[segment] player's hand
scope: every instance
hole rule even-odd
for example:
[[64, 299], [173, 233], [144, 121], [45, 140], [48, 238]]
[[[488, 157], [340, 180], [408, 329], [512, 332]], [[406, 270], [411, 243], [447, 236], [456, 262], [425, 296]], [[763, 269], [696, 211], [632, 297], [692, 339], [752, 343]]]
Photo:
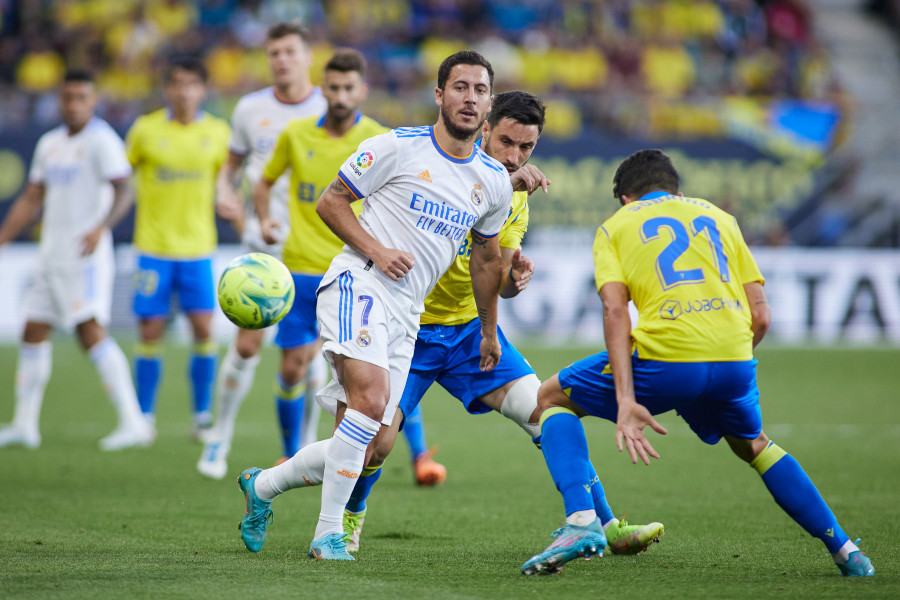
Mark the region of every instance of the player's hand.
[[522, 254], [521, 249], [516, 249], [513, 255], [511, 265], [510, 275], [514, 282], [517, 292], [521, 292], [526, 288], [534, 273], [534, 264], [531, 259]]
[[551, 181], [534, 165], [527, 164], [522, 167], [510, 175], [510, 181], [515, 191], [525, 191], [530, 195], [539, 188], [543, 189], [544, 193], [548, 192]]
[[620, 453], [623, 449], [623, 439], [633, 464], [637, 464], [638, 454], [645, 465], [649, 465], [649, 457], [659, 458], [659, 454], [654, 449], [648, 440], [644, 437], [643, 428], [649, 425], [652, 429], [661, 434], [667, 434], [666, 429], [657, 423], [647, 408], [636, 402], [620, 403], [618, 412], [616, 430], [616, 439], [617, 447]]
[[82, 238], [81, 249], [81, 256], [89, 256], [94, 252], [104, 231], [105, 227], [100, 226]]
[[236, 194], [224, 192], [218, 195], [215, 205], [216, 211], [219, 217], [228, 221], [240, 221], [243, 216], [243, 206]]
[[264, 241], [268, 244], [275, 244], [280, 243], [283, 239], [282, 231], [283, 225], [279, 222], [269, 218], [260, 220], [261, 235]]
[[501, 356], [501, 350], [500, 343], [495, 330], [493, 334], [486, 337], [483, 335], [485, 330], [482, 330], [482, 339], [480, 345], [480, 370], [487, 372], [497, 366]]
[[371, 257], [378, 270], [393, 281], [397, 281], [408, 273], [413, 267], [415, 262], [413, 253], [391, 248], [385, 248], [376, 255]]

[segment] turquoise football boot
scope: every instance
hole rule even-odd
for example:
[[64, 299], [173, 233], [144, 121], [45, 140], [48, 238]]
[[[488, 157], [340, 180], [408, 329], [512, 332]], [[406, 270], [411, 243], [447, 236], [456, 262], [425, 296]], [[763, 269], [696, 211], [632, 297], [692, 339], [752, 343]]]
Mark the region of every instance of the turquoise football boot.
[[245, 514], [240, 523], [239, 527], [244, 544], [252, 552], [259, 552], [265, 541], [267, 524], [273, 523], [273, 512], [270, 507], [271, 501], [263, 501], [255, 494], [255, 481], [262, 469], [254, 467], [244, 470], [238, 479], [239, 485], [245, 496], [246, 504]]

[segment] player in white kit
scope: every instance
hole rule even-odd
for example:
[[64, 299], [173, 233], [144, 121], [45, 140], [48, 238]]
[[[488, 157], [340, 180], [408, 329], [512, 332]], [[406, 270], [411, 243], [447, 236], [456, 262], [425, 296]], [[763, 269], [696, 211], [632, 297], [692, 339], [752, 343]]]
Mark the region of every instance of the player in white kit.
[[[355, 560], [346, 550], [342, 525], [343, 510], [365, 461], [367, 447], [384, 423], [389, 426], [402, 394], [426, 297], [455, 258], [462, 241], [471, 230], [473, 243], [470, 261], [472, 285], [481, 324], [481, 368], [491, 370], [501, 357], [496, 322], [502, 263], [497, 236], [509, 213], [513, 192], [506, 169], [473, 144], [491, 106], [493, 71], [487, 60], [476, 52], [466, 51], [449, 56], [439, 68], [435, 100], [441, 111], [434, 127], [401, 128], [365, 141], [342, 166], [337, 178], [318, 200], [317, 213], [347, 245], [333, 261], [319, 288], [317, 310], [324, 352], [330, 363], [335, 380], [319, 393], [339, 397], [347, 406], [332, 438], [307, 446], [282, 465], [263, 471], [255, 467], [244, 471], [238, 481], [246, 499], [246, 513], [241, 524], [242, 539], [250, 551], [262, 549], [274, 497], [292, 488], [317, 484], [307, 476], [324, 466], [321, 512], [308, 556], [318, 559]], [[356, 221], [349, 203], [365, 197], [360, 221]]]
[[[251, 187], [259, 180], [279, 135], [291, 120], [325, 113], [326, 102], [319, 88], [312, 85], [309, 71], [312, 61], [312, 54], [308, 45], [309, 33], [298, 25], [281, 23], [269, 29], [265, 46], [274, 85], [242, 97], [236, 106], [232, 118], [232, 135], [228, 160], [220, 171], [217, 185], [218, 197], [247, 207], [242, 226], [242, 243], [244, 252], [265, 252], [280, 259], [289, 224], [288, 197], [289, 173], [279, 178], [272, 188], [269, 207], [272, 219], [280, 224], [279, 243], [267, 244], [263, 239], [259, 222], [251, 203], [237, 197], [235, 190], [245, 177]], [[224, 477], [238, 410], [252, 384], [266, 331], [240, 329], [229, 347], [220, 369], [215, 398], [216, 416], [213, 430], [207, 434], [205, 447], [197, 464], [198, 471], [205, 476], [218, 479]], [[298, 386], [280, 385], [276, 401], [283, 441], [293, 455], [298, 440], [303, 444], [315, 441], [320, 409], [312, 399], [315, 390], [323, 385], [326, 373], [324, 359], [316, 355]], [[305, 390], [310, 401], [305, 403], [299, 401]]]
[[16, 374], [16, 404], [13, 424], [0, 429], [0, 446], [21, 445], [34, 449], [40, 445], [39, 414], [51, 368], [51, 344], [49, 337], [53, 326], [76, 331], [78, 339], [97, 369], [118, 415], [118, 427], [99, 443], [104, 451], [151, 444], [155, 436], [141, 416], [128, 361], [114, 339], [108, 336], [104, 326], [109, 322], [115, 266], [110, 228], [126, 214], [133, 200], [129, 182], [131, 171], [122, 140], [106, 122], [94, 115], [97, 97], [90, 74], [71, 70], [66, 76], [59, 97], [64, 124], [44, 134], [37, 143], [25, 191], [12, 206], [0, 228], [0, 246], [14, 239], [44, 208], [38, 262], [33, 281], [23, 303], [26, 321]]

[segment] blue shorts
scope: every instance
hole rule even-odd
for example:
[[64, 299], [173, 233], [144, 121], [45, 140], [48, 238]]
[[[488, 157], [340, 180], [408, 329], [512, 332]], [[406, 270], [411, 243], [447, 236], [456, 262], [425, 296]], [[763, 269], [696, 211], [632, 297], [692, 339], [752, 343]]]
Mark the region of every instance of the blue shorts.
[[132, 311], [140, 318], [161, 318], [169, 315], [172, 293], [177, 292], [180, 309], [186, 312], [212, 311], [216, 306], [215, 283], [212, 270], [212, 260], [208, 258], [189, 260], [172, 260], [142, 255], [138, 255], [137, 271], [135, 275], [135, 293]]
[[490, 412], [490, 408], [478, 400], [479, 397], [521, 377], [535, 373], [523, 357], [508, 341], [498, 326], [498, 335], [502, 354], [498, 365], [488, 373], [480, 370], [480, 343], [482, 339], [479, 319], [464, 324], [455, 326], [433, 325], [420, 326], [409, 373], [399, 407], [408, 416], [419, 403], [430, 386], [436, 381], [452, 395], [461, 401], [468, 412], [475, 414]]
[[[762, 424], [756, 375], [756, 361], [677, 363], [640, 359], [636, 355], [631, 357], [636, 400], [655, 415], [675, 409], [704, 443], [715, 444], [725, 435], [745, 439], [756, 439], [762, 430]], [[616, 422], [618, 411], [612, 374], [608, 366], [608, 355], [605, 351], [576, 362], [559, 373], [559, 382], [563, 390], [567, 390], [571, 400], [589, 414]]]
[[322, 275], [312, 275], [292, 273], [295, 289], [295, 297], [294, 302], [289, 312], [278, 325], [278, 331], [274, 342], [281, 349], [301, 347], [318, 340], [319, 332], [316, 313], [316, 291], [322, 279]]

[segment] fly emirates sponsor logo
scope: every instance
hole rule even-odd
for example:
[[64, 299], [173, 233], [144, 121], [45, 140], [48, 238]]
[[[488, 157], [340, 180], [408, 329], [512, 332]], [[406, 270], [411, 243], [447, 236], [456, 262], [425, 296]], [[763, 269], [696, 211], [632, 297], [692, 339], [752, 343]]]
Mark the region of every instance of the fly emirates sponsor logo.
[[409, 208], [417, 214], [416, 228], [458, 241], [463, 239], [476, 221], [478, 216], [446, 205], [445, 202], [434, 202], [417, 193], [413, 193]]

